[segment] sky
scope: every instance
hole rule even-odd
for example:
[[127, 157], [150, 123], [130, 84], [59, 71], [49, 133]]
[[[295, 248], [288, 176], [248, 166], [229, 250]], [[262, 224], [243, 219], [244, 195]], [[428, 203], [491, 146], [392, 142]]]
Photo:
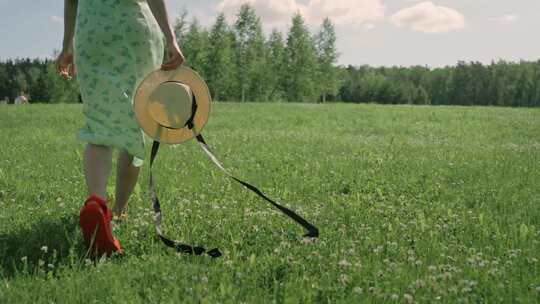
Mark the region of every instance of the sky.
[[[512, 61], [540, 59], [540, 42], [536, 30], [540, 29], [540, 0], [322, 0], [165, 0], [171, 21], [173, 23], [183, 6], [187, 9], [189, 18], [197, 18], [203, 25], [210, 26], [219, 12], [224, 12], [232, 23], [240, 5], [247, 2], [253, 5], [261, 18], [266, 34], [275, 28], [286, 34], [293, 14], [299, 12], [304, 16], [310, 29], [314, 33], [319, 29], [323, 18], [328, 17], [336, 24], [337, 47], [340, 54], [338, 63], [344, 65], [399, 66], [421, 65], [435, 67], [454, 65], [460, 60], [488, 63], [501, 59]], [[63, 0], [0, 0], [0, 60], [21, 57], [52, 57], [53, 50], [61, 47], [63, 32]]]

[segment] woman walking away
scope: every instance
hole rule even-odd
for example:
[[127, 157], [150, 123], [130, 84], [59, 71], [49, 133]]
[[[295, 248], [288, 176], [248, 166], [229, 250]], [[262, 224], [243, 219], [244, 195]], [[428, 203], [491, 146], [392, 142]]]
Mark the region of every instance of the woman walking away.
[[[179, 47], [170, 25], [164, 0], [64, 0], [64, 33], [63, 48], [57, 60], [57, 68], [60, 75], [66, 79], [77, 78], [83, 102], [83, 113], [86, 118], [86, 125], [79, 131], [78, 138], [87, 143], [84, 154], [84, 171], [89, 196], [80, 210], [80, 224], [86, 245], [95, 253], [99, 255], [116, 252], [123, 253], [120, 243], [112, 234], [111, 223], [113, 212], [108, 206], [106, 188], [112, 165], [112, 148], [118, 149], [115, 204], [113, 213], [119, 217], [124, 211], [138, 178], [140, 168], [145, 155], [143, 134], [138, 125], [132, 107], [135, 90], [142, 79], [150, 72], [160, 67], [165, 70], [177, 69], [184, 61], [184, 57]], [[164, 44], [165, 37], [168, 57], [163, 64]]]

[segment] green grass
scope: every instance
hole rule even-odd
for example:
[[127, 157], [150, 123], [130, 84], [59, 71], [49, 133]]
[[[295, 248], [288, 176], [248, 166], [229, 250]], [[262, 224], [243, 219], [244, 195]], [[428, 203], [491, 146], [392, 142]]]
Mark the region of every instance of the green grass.
[[[173, 303], [184, 302], [207, 303], [396, 303], [411, 302], [538, 303], [540, 296], [540, 109], [387, 106], [332, 104], [216, 104], [204, 133], [211, 146], [234, 174], [244, 178], [306, 217], [321, 229], [320, 240], [305, 243], [301, 237], [303, 231], [260, 199], [223, 176], [204, 155], [195, 142], [162, 149], [156, 163], [157, 181], [165, 218], [164, 226], [169, 236], [209, 248], [218, 247], [225, 253], [221, 259], [178, 255], [162, 245], [155, 237], [149, 200], [147, 165], [130, 205], [128, 219], [114, 228], [128, 256], [104, 260], [94, 264], [85, 259], [77, 215], [86, 193], [81, 161], [83, 144], [74, 137], [84, 121], [79, 105], [34, 105], [27, 107], [0, 106], [0, 303], [28, 302], [33, 303]], [[114, 174], [108, 192], [114, 193]]]

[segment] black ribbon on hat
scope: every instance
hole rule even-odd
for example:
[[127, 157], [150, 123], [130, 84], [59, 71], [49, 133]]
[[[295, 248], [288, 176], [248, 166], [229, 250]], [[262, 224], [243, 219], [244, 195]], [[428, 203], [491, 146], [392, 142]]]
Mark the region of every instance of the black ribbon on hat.
[[[192, 100], [192, 113], [185, 125], [188, 129], [192, 131], [197, 141], [203, 150], [213, 163], [224, 173], [229, 177], [253, 192], [266, 201], [300, 225], [308, 231], [303, 237], [316, 238], [319, 236], [319, 229], [310, 223], [293, 211], [281, 205], [267, 196], [260, 190], [256, 187], [246, 182], [235, 177], [226, 169], [218, 158], [213, 153], [201, 134], [196, 134], [194, 128], [194, 119], [197, 109], [197, 105], [194, 94]], [[222, 255], [218, 248], [213, 249], [208, 251], [202, 247], [188, 245], [168, 238], [162, 233], [161, 224], [162, 213], [160, 203], [155, 188], [152, 172], [152, 166], [158, 152], [160, 143], [154, 139], [152, 147], [150, 162], [150, 185], [152, 204], [155, 215], [154, 216], [156, 230], [159, 237], [166, 246], [173, 248], [178, 252], [189, 254], [201, 255], [205, 253], [213, 258], [216, 258]], [[160, 124], [161, 127], [169, 129], [178, 129], [165, 126]]]

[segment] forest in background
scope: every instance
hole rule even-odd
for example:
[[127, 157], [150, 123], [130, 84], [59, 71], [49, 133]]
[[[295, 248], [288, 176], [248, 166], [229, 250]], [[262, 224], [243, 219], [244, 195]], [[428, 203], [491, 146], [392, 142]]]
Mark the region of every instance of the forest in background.
[[[517, 106], [530, 107], [540, 106], [540, 61], [509, 62], [500, 60], [487, 65], [477, 62], [460, 61], [454, 66], [435, 68], [424, 66], [402, 67], [337, 66], [339, 53], [336, 47], [336, 35], [334, 25], [331, 20], [325, 19], [316, 33], [310, 32], [302, 16], [298, 13], [292, 17], [292, 24], [285, 35], [276, 30], [265, 36], [260, 19], [251, 5], [245, 4], [240, 9], [231, 25], [223, 14], [218, 15], [213, 25], [206, 29], [197, 19], [188, 20], [188, 12], [183, 10], [174, 23], [175, 32], [189, 66], [196, 70], [206, 79], [215, 101], [264, 102], [337, 102], [396, 104], [471, 105]], [[7, 97], [12, 101], [22, 91], [29, 95], [31, 102], [52, 103], [67, 103], [80, 101], [77, 83], [62, 80], [57, 74], [53, 60], [30, 59], [0, 60], [0, 99]]]

